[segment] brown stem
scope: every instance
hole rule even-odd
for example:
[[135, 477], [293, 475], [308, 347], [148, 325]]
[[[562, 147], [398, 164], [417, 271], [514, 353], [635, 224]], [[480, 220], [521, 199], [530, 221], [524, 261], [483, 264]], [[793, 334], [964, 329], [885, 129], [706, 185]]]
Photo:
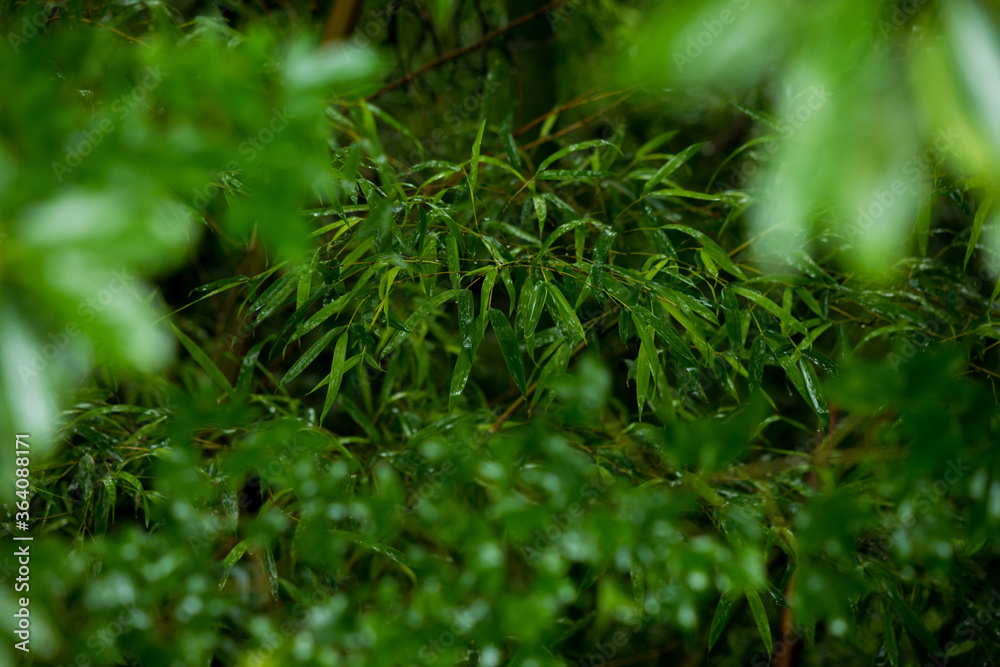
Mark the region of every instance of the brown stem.
[[322, 39], [323, 43], [334, 41], [339, 41], [347, 39], [353, 31], [361, 14], [363, 0], [335, 0], [325, 27]]

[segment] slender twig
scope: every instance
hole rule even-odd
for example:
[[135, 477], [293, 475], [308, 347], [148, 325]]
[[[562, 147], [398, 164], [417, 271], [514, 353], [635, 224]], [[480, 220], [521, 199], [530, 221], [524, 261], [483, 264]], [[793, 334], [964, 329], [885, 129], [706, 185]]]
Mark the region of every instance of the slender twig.
[[564, 4], [568, 0], [555, 0], [533, 11], [521, 16], [506, 24], [488, 33], [472, 44], [454, 49], [432, 60], [413, 72], [407, 74], [385, 85], [380, 90], [365, 98], [370, 101], [402, 85], [409, 83], [426, 72], [444, 63], [481, 48], [494, 39], [518, 26], [542, 15]]
[[113, 27], [97, 23], [88, 19], [82, 17], [79, 19], [83, 22], [91, 25], [103, 27], [120, 36], [131, 42], [136, 43], [148, 48], [148, 44], [137, 38], [133, 37], [118, 30]]

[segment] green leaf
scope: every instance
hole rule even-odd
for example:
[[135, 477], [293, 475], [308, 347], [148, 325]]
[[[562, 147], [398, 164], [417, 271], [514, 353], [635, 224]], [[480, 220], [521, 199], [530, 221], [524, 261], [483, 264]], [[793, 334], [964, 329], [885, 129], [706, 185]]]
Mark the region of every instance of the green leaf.
[[[372, 263], [362, 274], [355, 285], [350, 291], [324, 307], [310, 318], [296, 328], [296, 332], [289, 341], [291, 343], [310, 332], [331, 317], [338, 314], [359, 295], [374, 275], [391, 261], [388, 257], [382, 257]], [[345, 264], [349, 263], [345, 259]]]
[[596, 224], [590, 219], [584, 218], [562, 224], [558, 227], [547, 237], [538, 253], [538, 257], [541, 257], [556, 240], [566, 233], [589, 223]]
[[416, 584], [416, 578], [410, 566], [406, 561], [402, 553], [396, 549], [358, 534], [347, 531], [335, 529], [330, 529], [329, 533], [334, 536], [348, 541], [386, 557], [392, 560], [401, 566], [409, 578]]
[[765, 296], [754, 290], [740, 286], [732, 285], [731, 288], [734, 292], [749, 299], [777, 318], [782, 324], [795, 331], [804, 335], [808, 335], [808, 330], [787, 311], [784, 310]]
[[[459, 290], [455, 289], [450, 289], [442, 292], [429, 299], [410, 315], [405, 322], [407, 329], [412, 330], [432, 312], [448, 301], [458, 296]], [[393, 336], [381, 351], [379, 358], [383, 358], [394, 351], [404, 341], [408, 334], [404, 332], [400, 331]]]
[[270, 546], [265, 546], [265, 558], [262, 566], [268, 582], [269, 591], [273, 599], [277, 599], [279, 590], [278, 583], [278, 575], [273, 551]]
[[799, 364], [802, 372], [806, 397], [810, 405], [819, 418], [822, 429], [825, 432], [829, 430], [830, 420], [828, 404], [817, 377], [815, 370], [810, 362], [804, 359]]
[[461, 280], [461, 276], [458, 241], [454, 234], [450, 233], [446, 237], [446, 251], [449, 276], [453, 289], [459, 289]]
[[[930, 232], [930, 225], [932, 213], [932, 202], [930, 198], [926, 198], [920, 204], [915, 231], [921, 257], [926, 257], [927, 248]], [[898, 665], [898, 662], [893, 664]]]
[[322, 422], [325, 418], [338, 394], [346, 368], [345, 362], [349, 336], [348, 331], [344, 331], [338, 340], [335, 347], [331, 367], [331, 371], [328, 377], [328, 386], [320, 421]]
[[531, 307], [526, 316], [524, 327], [524, 332], [526, 336], [531, 336], [535, 332], [546, 303], [547, 295], [546, 283], [539, 281], [532, 286]]
[[462, 349], [457, 358], [451, 381], [449, 397], [449, 412], [453, 412], [457, 405], [458, 399], [462, 394], [467, 383], [472, 367], [472, 353], [471, 349]]
[[178, 327], [171, 323], [172, 328], [182, 344], [192, 357], [202, 368], [210, 378], [216, 382], [228, 395], [232, 396], [234, 392], [233, 387], [218, 368], [196, 343], [186, 336]]
[[224, 559], [222, 563], [223, 567], [223, 575], [219, 585], [220, 590], [224, 588], [230, 573], [235, 564], [239, 561], [248, 550], [249, 544], [248, 540], [242, 540], [233, 547]]
[[468, 289], [464, 289], [459, 293], [458, 300], [458, 314], [459, 332], [462, 348], [471, 350], [478, 346], [478, 341], [476, 338], [477, 329], [475, 325], [474, 306], [474, 295], [472, 291]]
[[612, 178], [616, 175], [611, 172], [596, 171], [577, 169], [572, 170], [550, 170], [537, 175], [537, 180], [552, 180], [564, 182], [587, 181], [606, 178]]
[[545, 221], [547, 216], [547, 208], [544, 197], [539, 195], [533, 195], [533, 202], [534, 208], [539, 225], [539, 238], [543, 235]]
[[510, 118], [503, 123], [500, 132], [500, 136], [506, 152], [508, 161], [515, 169], [520, 170], [522, 165], [515, 139], [513, 136]]
[[618, 150], [614, 144], [605, 140], [597, 139], [599, 140], [592, 140], [576, 143], [559, 150], [544, 160], [539, 166], [535, 173], [540, 174], [545, 171], [547, 167], [563, 157], [573, 152], [601, 146], [608, 146]]
[[736, 294], [728, 287], [723, 289], [722, 294], [722, 303], [725, 315], [725, 321], [727, 333], [732, 351], [738, 355], [743, 349], [742, 331]]
[[475, 140], [472, 147], [472, 154], [470, 164], [470, 174], [469, 178], [470, 186], [470, 193], [474, 193], [477, 186], [479, 171], [480, 153], [481, 145], [487, 120], [484, 118], [481, 123]]
[[708, 255], [720, 266], [730, 274], [745, 280], [746, 278], [741, 269], [736, 265], [725, 251], [713, 240], [701, 231], [685, 225], [666, 225], [661, 228], [663, 229], [681, 232], [694, 238], [701, 244]]
[[652, 197], [667, 197], [686, 198], [706, 201], [719, 202], [734, 203], [734, 199], [733, 195], [727, 194], [712, 195], [683, 189], [664, 189], [649, 193], [647, 196]]
[[585, 339], [585, 332], [576, 313], [558, 287], [552, 283], [545, 283], [553, 308], [549, 310], [563, 334], [569, 338], [574, 346], [582, 343]]
[[103, 493], [100, 494], [98, 506], [94, 514], [95, 521], [94, 530], [96, 534], [102, 535], [106, 534], [109, 522], [113, 520], [113, 514], [117, 501], [117, 485], [114, 477], [110, 476], [104, 476], [101, 481], [103, 486]]
[[489, 316], [501, 348], [501, 352], [515, 382], [522, 395], [526, 395], [526, 382], [524, 365], [514, 331], [506, 316], [500, 311], [496, 309], [490, 309]]
[[995, 190], [987, 194], [977, 210], [970, 233], [970, 237], [963, 262], [963, 269], [966, 268], [977, 244], [986, 218], [996, 200], [999, 190]]
[[257, 342], [247, 353], [241, 363], [237, 381], [236, 392], [241, 396], [247, 396], [250, 392], [255, 366], [263, 348], [273, 338], [269, 337]]
[[638, 562], [633, 560], [630, 564], [630, 576], [633, 595], [633, 599], [638, 610], [643, 610], [645, 598], [645, 590], [644, 573], [642, 565]]
[[300, 274], [297, 285], [296, 310], [300, 309], [305, 305], [308, 300], [310, 292], [313, 273], [311, 266], [303, 268]]
[[254, 315], [254, 326], [258, 325], [272, 315], [276, 310], [282, 306], [287, 298], [297, 286], [297, 276], [292, 273], [287, 273], [273, 283], [249, 308], [249, 313]]
[[283, 377], [279, 384], [279, 387], [287, 384], [304, 371], [326, 347], [333, 338], [338, 334], [344, 331], [345, 327], [339, 327], [329, 331], [313, 344], [296, 362]]
[[897, 667], [900, 665], [899, 658], [899, 648], [895, 628], [893, 615], [890, 610], [889, 603], [883, 598], [879, 598], [879, 614], [881, 618], [882, 626], [883, 641], [885, 648], [888, 661], [891, 667]]
[[645, 183], [641, 192], [641, 196], [646, 196], [654, 187], [667, 178], [699, 151], [705, 144], [705, 142], [701, 142], [692, 145], [675, 155], [665, 164], [653, 174], [653, 176]]
[[937, 641], [917, 614], [898, 594], [891, 586], [889, 592], [891, 605], [903, 622], [908, 631], [924, 648], [937, 654], [944, 653]]
[[638, 415], [638, 420], [642, 422], [642, 413], [647, 399], [650, 380], [653, 373], [652, 367], [656, 360], [650, 358], [650, 352], [644, 341], [640, 345], [638, 356], [636, 362], [636, 384]]
[[763, 336], [757, 336], [754, 340], [751, 349], [748, 371], [748, 378], [749, 392], [752, 394], [758, 390], [761, 385], [766, 358], [770, 355], [770, 351]]
[[716, 608], [711, 624], [709, 638], [708, 649], [711, 650], [721, 637], [724, 630], [735, 608], [740, 596], [739, 588], [733, 587], [723, 593]]
[[749, 603], [750, 609], [756, 625], [769, 655], [771, 655], [773, 650], [772, 636], [767, 616], [762, 602], [756, 590], [749, 586], [743, 589]]
[[541, 399], [552, 380], [566, 370], [569, 361], [572, 355], [572, 347], [564, 342], [560, 342], [547, 361], [545, 361], [539, 374], [534, 394], [531, 403], [533, 409]]
[[782, 592], [772, 583], [768, 580], [765, 580], [764, 584], [760, 588], [760, 592], [764, 594], [774, 605], [781, 608], [790, 609], [790, 605]]
[[647, 309], [638, 305], [633, 307], [632, 312], [643, 324], [652, 328], [659, 335], [661, 340], [671, 349], [676, 356], [691, 365], [696, 365], [697, 363], [688, 346], [670, 324], [663, 318], [656, 317]]

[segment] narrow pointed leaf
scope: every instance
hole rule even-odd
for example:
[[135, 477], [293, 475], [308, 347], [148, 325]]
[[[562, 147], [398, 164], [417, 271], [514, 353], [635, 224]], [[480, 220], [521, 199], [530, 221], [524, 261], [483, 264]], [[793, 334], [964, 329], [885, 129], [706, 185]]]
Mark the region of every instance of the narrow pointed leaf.
[[617, 150], [617, 147], [612, 143], [608, 141], [599, 139], [581, 142], [571, 145], [557, 151], [542, 162], [539, 166], [536, 172], [540, 174], [546, 170], [548, 166], [565, 156], [573, 152], [601, 146], [609, 146]]
[[349, 334], [346, 330], [338, 340], [335, 347], [331, 367], [331, 371], [328, 377], [328, 387], [320, 420], [324, 420], [338, 394], [346, 368], [346, 355]]
[[766, 358], [770, 353], [763, 336], [757, 336], [754, 340], [751, 348], [748, 372], [748, 378], [749, 390], [751, 394], [757, 391], [761, 385]]
[[992, 208], [995, 201], [1000, 190], [995, 190], [987, 195], [982, 202], [976, 212], [973, 223], [963, 263], [963, 268], [966, 268], [977, 244], [986, 218]]
[[771, 632], [768, 619], [761, 599], [756, 590], [749, 586], [744, 591], [748, 601], [750, 609], [756, 625], [769, 655], [771, 655], [773, 650], [773, 645]]
[[326, 347], [335, 336], [344, 330], [343, 326], [330, 331], [325, 334], [304, 353], [295, 363], [283, 377], [279, 386], [284, 386], [304, 371], [317, 357]]
[[708, 648], [711, 650], [721, 637], [724, 630], [735, 608], [740, 596], [740, 591], [735, 586], [723, 593], [717, 606], [711, 623]]
[[574, 346], [581, 343], [587, 338], [577, 315], [557, 286], [551, 283], [546, 283], [547, 290], [550, 298], [549, 300], [553, 307], [550, 311], [563, 334], [570, 338]]
[[658, 170], [654, 174], [644, 185], [641, 194], [643, 196], [647, 195], [650, 191], [684, 164], [704, 146], [704, 141], [690, 146], [674, 156]]
[[[448, 301], [457, 297], [459, 290], [451, 289], [440, 293], [429, 299], [410, 315], [405, 322], [407, 329], [412, 330], [432, 312]], [[406, 338], [408, 334], [400, 330], [392, 337], [380, 353], [380, 358], [383, 358], [394, 351]]]
[[492, 308], [489, 313], [491, 323], [497, 336], [501, 352], [515, 382], [522, 395], [526, 395], [526, 382], [524, 365], [514, 331], [506, 316], [500, 311]]
[[487, 120], [484, 118], [480, 125], [477, 135], [472, 147], [472, 153], [470, 165], [470, 191], [474, 193], [477, 186], [479, 172], [480, 152], [483, 136]]
[[213, 381], [214, 381], [230, 395], [234, 393], [233, 387], [219, 369], [196, 343], [187, 336], [176, 326], [171, 323], [172, 328], [182, 344], [191, 356]]
[[807, 400], [819, 419], [824, 432], [829, 431], [829, 424], [830, 420], [828, 404], [819, 382], [816, 372], [811, 363], [804, 358], [800, 363]]

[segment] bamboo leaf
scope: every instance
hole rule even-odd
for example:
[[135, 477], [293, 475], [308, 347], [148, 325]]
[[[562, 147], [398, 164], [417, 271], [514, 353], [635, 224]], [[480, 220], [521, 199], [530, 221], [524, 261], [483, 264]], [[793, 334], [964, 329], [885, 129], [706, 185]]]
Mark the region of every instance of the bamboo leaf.
[[269, 591], [273, 599], [277, 599], [279, 590], [278, 583], [278, 575], [273, 551], [270, 546], [265, 546], [265, 558], [262, 566], [268, 582]]
[[739, 588], [733, 587], [723, 593], [715, 610], [711, 624], [709, 635], [708, 649], [711, 650], [721, 637], [724, 630], [735, 608], [740, 596]]
[[573, 152], [601, 146], [608, 146], [618, 150], [616, 146], [608, 141], [599, 139], [581, 142], [568, 146], [557, 151], [542, 162], [536, 171], [537, 174], [541, 174], [546, 171], [547, 167], [563, 157]]
[[231, 396], [234, 392], [233, 387], [218, 368], [196, 343], [184, 334], [178, 327], [171, 323], [172, 328], [182, 344], [191, 356], [213, 381], [214, 381]]
[[331, 371], [327, 378], [328, 386], [323, 408], [320, 419], [321, 423], [325, 418], [338, 394], [346, 368], [346, 353], [348, 345], [349, 336], [348, 331], [344, 331], [338, 340], [335, 347], [331, 367]]
[[896, 635], [894, 619], [890, 609], [889, 604], [884, 598], [879, 598], [879, 614], [881, 618], [882, 626], [883, 641], [885, 648], [888, 661], [891, 667], [897, 667], [900, 665], [898, 640]]
[[[410, 315], [405, 322], [407, 329], [412, 330], [432, 312], [448, 301], [458, 296], [459, 290], [451, 289], [440, 293], [429, 299]], [[404, 341], [408, 334], [400, 330], [389, 341], [380, 353], [380, 358], [383, 358], [394, 351]]]
[[690, 236], [698, 241], [713, 260], [729, 273], [743, 280], [747, 279], [740, 268], [736, 265], [725, 251], [713, 240], [702, 232], [689, 226], [679, 225], [664, 225], [662, 229], [678, 231]]
[[636, 561], [632, 561], [630, 565], [630, 577], [633, 595], [633, 599], [638, 610], [642, 610], [645, 598], [645, 591], [644, 572], [641, 564]]
[[219, 585], [220, 590], [224, 588], [233, 567], [243, 556], [247, 552], [249, 545], [248, 540], [242, 540], [233, 547], [224, 559], [222, 563], [223, 569], [223, 575]]
[[534, 208], [539, 226], [539, 238], [543, 235], [545, 221], [547, 216], [547, 208], [544, 197], [534, 194], [533, 199]]
[[522, 396], [526, 395], [526, 382], [524, 365], [514, 331], [506, 316], [500, 311], [492, 308], [489, 312], [490, 319], [497, 337], [505, 362]]
[[460, 262], [457, 237], [453, 234], [446, 235], [446, 247], [447, 261], [450, 281], [454, 289], [459, 289], [461, 280]]
[[740, 286], [732, 285], [731, 288], [734, 292], [749, 299], [777, 318], [782, 324], [804, 335], [808, 335], [808, 330], [797, 320], [791, 316], [789, 312], [784, 310], [765, 296], [751, 289]]
[[759, 595], [753, 587], [749, 586], [743, 589], [749, 603], [750, 609], [756, 625], [769, 655], [771, 655], [773, 650], [773, 645], [771, 632], [768, 619], [763, 604]]
[[889, 592], [891, 606], [899, 616], [908, 631], [924, 648], [937, 654], [944, 653], [937, 641], [919, 616], [898, 594], [891, 586]]
[[470, 193], [474, 193], [477, 186], [479, 171], [480, 155], [480, 151], [487, 120], [485, 117], [481, 123], [476, 137], [473, 143], [472, 150], [472, 155], [470, 163], [470, 174], [469, 178], [470, 186]]
[[665, 164], [653, 174], [653, 175], [644, 185], [640, 195], [645, 196], [657, 185], [672, 174], [700, 150], [705, 144], [705, 142], [700, 142], [692, 145], [675, 155]]
[[804, 359], [799, 364], [802, 372], [806, 398], [813, 410], [817, 415], [820, 421], [821, 426], [824, 432], [829, 430], [830, 419], [828, 403], [822, 390], [817, 376], [815, 370], [810, 362]]
[[995, 201], [1000, 190], [995, 190], [987, 194], [977, 210], [970, 233], [970, 238], [967, 247], [963, 263], [963, 269], [966, 268], [978, 242], [986, 217], [992, 208]]
[[636, 384], [638, 415], [638, 420], [642, 422], [642, 413], [647, 399], [650, 380], [652, 373], [652, 365], [654, 361], [650, 359], [650, 351], [644, 342], [641, 342], [639, 352], [636, 363]]
[[545, 283], [553, 307], [550, 311], [563, 334], [569, 338], [575, 346], [585, 341], [585, 332], [576, 313], [558, 287], [552, 283]]
[[386, 557], [400, 565], [409, 578], [416, 584], [416, 577], [410, 566], [406, 561], [401, 552], [394, 548], [353, 532], [335, 529], [330, 529], [329, 533], [338, 538], [343, 539], [381, 555]]
[[755, 393], [761, 386], [766, 358], [770, 353], [769, 349], [763, 336], [757, 336], [752, 344], [748, 371], [748, 378], [749, 390], [751, 394]]
[[284, 386], [304, 371], [326, 347], [333, 338], [344, 330], [347, 327], [339, 327], [326, 333], [309, 348], [295, 363], [283, 377], [278, 386]]
[[471, 349], [462, 349], [457, 358], [451, 381], [449, 396], [449, 412], [453, 412], [457, 405], [458, 399], [462, 394], [467, 383], [472, 367], [472, 353]]
[[725, 314], [725, 320], [727, 333], [732, 351], [738, 355], [743, 349], [742, 331], [736, 294], [732, 290], [727, 287], [722, 291], [722, 303]]

